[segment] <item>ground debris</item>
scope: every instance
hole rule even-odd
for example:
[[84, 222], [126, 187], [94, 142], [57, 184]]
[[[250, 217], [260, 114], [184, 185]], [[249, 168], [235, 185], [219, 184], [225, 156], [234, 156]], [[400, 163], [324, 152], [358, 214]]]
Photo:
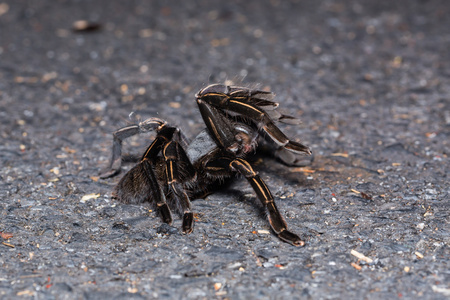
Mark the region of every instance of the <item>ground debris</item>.
[[5, 239], [9, 239], [13, 237], [13, 234], [11, 233], [4, 232], [0, 232], [0, 234], [1, 238]]
[[78, 20], [72, 23], [72, 30], [75, 32], [92, 32], [101, 29], [101, 24], [94, 22], [93, 22], [86, 20]]
[[15, 246], [11, 244], [6, 242], [2, 242], [2, 244], [11, 248], [15, 248]]
[[360, 260], [364, 261], [370, 264], [371, 263], [373, 262], [373, 259], [370, 258], [355, 250], [351, 250], [351, 254], [356, 257]]
[[81, 203], [85, 203], [89, 200], [94, 199], [96, 199], [100, 197], [100, 194], [98, 193], [90, 193], [92, 194], [87, 194], [82, 197], [80, 201]]
[[369, 200], [373, 200], [373, 197], [366, 193], [358, 191], [359, 190], [351, 189], [352, 192], [359, 195], [364, 199]]
[[362, 269], [362, 268], [359, 264], [352, 262], [351, 265], [353, 267], [358, 270], [358, 271]]

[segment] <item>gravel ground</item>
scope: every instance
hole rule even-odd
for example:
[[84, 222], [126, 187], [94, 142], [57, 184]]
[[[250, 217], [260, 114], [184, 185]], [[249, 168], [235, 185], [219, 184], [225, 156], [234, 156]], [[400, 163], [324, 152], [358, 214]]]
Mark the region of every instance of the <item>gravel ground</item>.
[[[378, 1], [162, 1], [44, 1], [0, 0], [0, 232], [0, 299], [212, 299], [447, 299], [450, 295], [449, 239], [450, 33], [450, 3], [444, 0]], [[194, 100], [195, 91], [216, 81], [271, 89], [283, 107], [304, 122], [299, 126], [282, 126], [285, 133], [310, 145], [316, 156], [313, 164], [304, 168], [287, 167], [266, 156], [258, 159], [255, 166], [272, 191], [292, 230], [306, 238], [306, 246], [299, 249], [279, 240], [271, 231], [248, 183], [240, 179], [224, 189], [192, 204], [196, 214], [195, 231], [189, 235], [180, 234], [181, 221], [176, 219], [172, 227], [162, 224], [157, 214], [145, 205], [122, 205], [110, 199], [112, 189], [121, 176], [105, 180], [98, 178], [99, 170], [108, 165], [113, 131], [131, 121], [157, 116], [179, 125], [190, 138], [204, 128]], [[151, 139], [147, 136], [127, 142], [127, 153], [140, 154]], [[90, 27], [74, 24], [76, 20], [89, 20]]]

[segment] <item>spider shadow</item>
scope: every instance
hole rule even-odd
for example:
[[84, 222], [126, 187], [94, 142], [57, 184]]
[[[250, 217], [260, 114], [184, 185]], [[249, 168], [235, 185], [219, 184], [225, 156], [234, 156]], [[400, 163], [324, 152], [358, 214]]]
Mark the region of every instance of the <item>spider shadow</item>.
[[246, 207], [251, 207], [253, 211], [257, 213], [258, 216], [262, 219], [267, 219], [267, 214], [264, 207], [261, 202], [257, 197], [257, 196], [253, 191], [251, 194], [247, 193], [240, 188], [236, 186], [235, 180], [231, 180], [225, 185], [220, 188], [215, 192], [222, 194], [231, 199], [230, 204], [235, 203], [244, 203]]

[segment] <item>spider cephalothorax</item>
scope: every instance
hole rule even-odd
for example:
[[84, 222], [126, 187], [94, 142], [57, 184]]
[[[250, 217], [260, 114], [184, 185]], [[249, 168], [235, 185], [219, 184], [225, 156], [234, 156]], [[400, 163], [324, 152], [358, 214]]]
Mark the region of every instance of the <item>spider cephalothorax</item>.
[[205, 195], [211, 187], [221, 183], [224, 178], [228, 178], [237, 173], [246, 178], [255, 191], [266, 210], [271, 227], [280, 239], [297, 246], [305, 245], [299, 236], [289, 231], [286, 223], [276, 206], [271, 192], [246, 159], [247, 156], [253, 154], [257, 150], [258, 141], [266, 140], [273, 146], [275, 155], [286, 164], [293, 165], [298, 164], [298, 155], [312, 154], [307, 146], [289, 139], [273, 122], [278, 121], [289, 123], [296, 123], [298, 119], [279, 113], [276, 109], [279, 103], [273, 102], [274, 94], [269, 92], [219, 84], [213, 84], [199, 91], [196, 95], [196, 100], [206, 128], [197, 135], [191, 143], [187, 143], [180, 130], [157, 118], [151, 118], [138, 124], [125, 127], [114, 132], [112, 158], [108, 169], [102, 173], [101, 177], [106, 178], [119, 174], [121, 167], [121, 150], [122, 140], [137, 134], [152, 131], [156, 131], [156, 137], [147, 149], [139, 163], [124, 175], [114, 190], [113, 197], [125, 203], [137, 203], [150, 202], [156, 205], [164, 222], [172, 224], [171, 210], [176, 210], [182, 217], [182, 229], [185, 234], [193, 231], [194, 219], [190, 203], [199, 195]]

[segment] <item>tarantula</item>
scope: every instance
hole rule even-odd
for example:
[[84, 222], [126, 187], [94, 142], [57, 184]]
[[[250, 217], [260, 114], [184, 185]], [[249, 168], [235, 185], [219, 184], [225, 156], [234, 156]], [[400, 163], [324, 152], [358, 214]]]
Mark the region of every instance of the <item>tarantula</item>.
[[199, 91], [195, 97], [206, 128], [197, 135], [189, 145], [179, 128], [171, 126], [166, 122], [158, 118], [151, 118], [137, 124], [122, 128], [113, 133], [112, 159], [108, 168], [100, 174], [102, 178], [112, 177], [119, 173], [121, 168], [121, 149], [123, 140], [134, 135], [151, 131], [156, 131], [156, 137], [147, 149], [138, 163], [122, 177], [112, 193], [113, 197], [124, 203], [142, 203], [147, 201], [155, 203], [164, 223], [172, 224], [171, 208], [182, 216], [182, 231], [187, 234], [193, 231], [194, 215], [191, 209], [191, 201], [202, 195], [206, 195], [211, 187], [221, 184], [224, 179], [239, 174], [247, 179], [267, 212], [270, 226], [280, 239], [296, 246], [303, 246], [304, 242], [299, 236], [287, 229], [287, 225], [280, 213], [268, 188], [245, 158], [256, 151], [258, 141], [264, 138], [273, 146], [276, 156], [288, 165], [295, 165], [299, 162], [297, 154], [310, 155], [311, 151], [307, 146], [289, 139], [273, 122], [297, 123], [297, 119], [277, 112], [278, 103], [273, 101], [274, 93], [218, 84], [213, 84]]

